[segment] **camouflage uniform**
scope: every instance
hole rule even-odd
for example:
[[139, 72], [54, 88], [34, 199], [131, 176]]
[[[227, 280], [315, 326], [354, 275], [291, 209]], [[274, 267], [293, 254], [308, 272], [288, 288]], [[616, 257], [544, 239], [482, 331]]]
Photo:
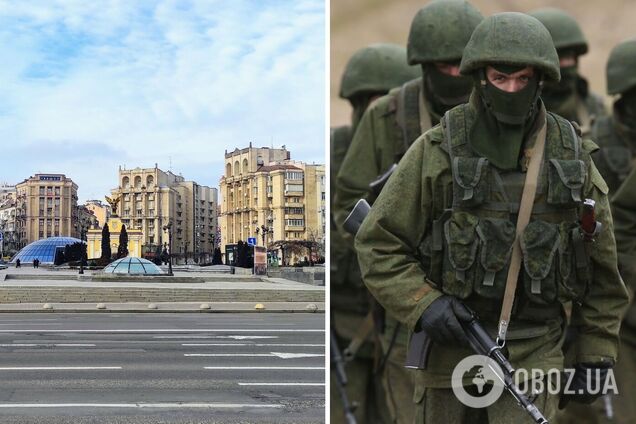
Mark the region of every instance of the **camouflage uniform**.
[[548, 111], [556, 113], [570, 121], [576, 121], [580, 126], [584, 136], [588, 135], [595, 118], [605, 116], [607, 112], [601, 97], [590, 91], [587, 80], [578, 73], [578, 58], [588, 52], [588, 44], [582, 31], [575, 19], [564, 11], [553, 8], [547, 8], [534, 11], [529, 14], [538, 19], [547, 28], [551, 35], [559, 56], [566, 54], [572, 54], [576, 57], [577, 65], [569, 68], [561, 68], [562, 81], [558, 83], [546, 84], [542, 93], [542, 98]]
[[[611, 366], [617, 357], [619, 321], [627, 302], [627, 292], [616, 267], [616, 253], [606, 185], [590, 158], [590, 153], [598, 147], [591, 141], [583, 141], [568, 121], [545, 110], [541, 102], [535, 97], [518, 160], [513, 170], [501, 170], [490, 163], [494, 158], [481, 156], [474, 148], [477, 142], [489, 142], [490, 138], [474, 139], [472, 130], [482, 121], [477, 119], [489, 106], [478, 90], [487, 82], [478, 80], [470, 103], [450, 110], [440, 124], [418, 138], [403, 158], [362, 225], [356, 238], [356, 247], [365, 284], [382, 305], [411, 330], [419, 328], [421, 318], [441, 297], [460, 299], [478, 313], [487, 329], [495, 330], [504, 289], [528, 154], [543, 123], [547, 125], [546, 146], [530, 223], [520, 237], [523, 254], [523, 263], [507, 345], [510, 361], [517, 369], [562, 369], [564, 360], [562, 350], [564, 322], [562, 303], [575, 300], [571, 323], [581, 331], [575, 349], [575, 362]], [[478, 76], [488, 64], [531, 66], [548, 80], [559, 80], [558, 58], [548, 32], [536, 19], [517, 13], [503, 13], [485, 19], [475, 30], [464, 52], [461, 67], [462, 74]], [[426, 371], [417, 371], [416, 396], [418, 403], [416, 421], [422, 423], [502, 423], [531, 421], [506, 393], [485, 412], [472, 410], [460, 404], [449, 389], [452, 370], [459, 361], [472, 353], [468, 348], [434, 343]], [[576, 258], [572, 251], [579, 247], [574, 235], [578, 228], [578, 207], [582, 198], [595, 199], [597, 218], [605, 229], [589, 249], [589, 258]], [[556, 396], [542, 394], [536, 404], [552, 420], [556, 409]]]
[[[333, 128], [331, 132], [330, 160], [331, 188], [332, 198], [335, 191], [335, 177], [348, 148], [360, 117], [373, 97], [386, 94], [390, 89], [417, 76], [417, 68], [407, 66], [406, 51], [403, 47], [387, 44], [375, 44], [357, 51], [349, 60], [341, 81], [340, 97], [349, 100], [353, 107], [352, 125]], [[332, 325], [336, 331], [341, 347], [347, 346], [358, 332], [369, 309], [368, 294], [362, 283], [355, 254], [350, 246], [343, 242], [332, 222], [330, 237], [330, 278]], [[347, 364], [346, 369], [348, 380], [347, 392], [350, 400], [358, 403], [356, 417], [359, 422], [389, 422], [388, 415], [381, 384], [374, 380], [374, 355], [372, 343], [365, 343], [354, 359]], [[332, 374], [331, 423], [344, 422], [344, 415], [335, 385], [336, 379]]]
[[[600, 118], [593, 124], [592, 135], [601, 149], [592, 156], [610, 189], [610, 195], [615, 193], [612, 202], [612, 208], [615, 221], [615, 233], [621, 274], [633, 293], [636, 282], [636, 269], [634, 265], [635, 245], [633, 217], [636, 209], [636, 175], [632, 172], [636, 155], [636, 116], [630, 114], [626, 102], [636, 85], [636, 77], [633, 71], [636, 66], [636, 39], [622, 42], [611, 51], [607, 66], [607, 79], [608, 95], [622, 95], [614, 104], [612, 116]], [[559, 417], [559, 424], [576, 424], [629, 423], [636, 422], [636, 408], [632, 402], [636, 393], [636, 386], [633, 381], [636, 370], [636, 305], [632, 302], [621, 327], [621, 348], [615, 371], [620, 395], [599, 400], [592, 405], [576, 405], [568, 406], [566, 415]], [[612, 403], [614, 417], [609, 419], [606, 402]]]
[[[456, 94], [446, 92], [440, 87], [435, 88], [426, 75], [434, 62], [459, 62], [465, 45], [475, 27], [483, 18], [475, 8], [463, 0], [445, 0], [431, 3], [419, 11], [412, 22], [407, 47], [409, 63], [421, 65], [424, 71], [422, 77], [410, 81], [374, 102], [365, 113], [356, 132], [350, 148], [338, 174], [335, 200], [332, 209], [336, 217], [336, 224], [340, 226], [359, 198], [365, 198], [372, 204], [375, 196], [369, 192], [369, 184], [399, 160], [415, 139], [438, 122], [441, 114], [445, 111], [436, 100], [435, 95], [452, 101]], [[410, 423], [413, 419], [413, 393], [412, 372], [404, 368], [408, 331], [390, 316], [385, 316], [382, 336], [383, 352], [387, 358], [383, 369], [386, 391], [389, 395], [388, 404], [397, 423]], [[469, 80], [465, 94], [466, 99], [471, 87]]]

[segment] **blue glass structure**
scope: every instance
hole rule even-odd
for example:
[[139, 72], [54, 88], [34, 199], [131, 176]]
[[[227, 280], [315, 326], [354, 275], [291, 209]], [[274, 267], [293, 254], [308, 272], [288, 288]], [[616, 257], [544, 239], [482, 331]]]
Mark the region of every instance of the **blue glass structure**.
[[132, 257], [124, 257], [113, 262], [104, 268], [103, 272], [106, 273], [148, 275], [157, 275], [164, 274], [164, 271], [156, 265], [150, 261], [142, 258]]
[[36, 258], [43, 264], [53, 264], [55, 256], [56, 250], [59, 249], [63, 251], [65, 246], [80, 242], [80, 240], [72, 237], [52, 237], [35, 241], [26, 246], [22, 249], [11, 259], [11, 263], [15, 263], [16, 259], [20, 259], [21, 263], [32, 263]]

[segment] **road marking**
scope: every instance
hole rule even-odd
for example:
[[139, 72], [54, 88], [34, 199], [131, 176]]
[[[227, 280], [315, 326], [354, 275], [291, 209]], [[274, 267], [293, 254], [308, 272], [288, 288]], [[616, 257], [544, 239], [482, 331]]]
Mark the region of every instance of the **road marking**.
[[253, 404], [209, 403], [67, 403], [53, 404], [31, 403], [18, 403], [0, 404], [0, 408], [81, 408], [85, 407], [96, 408], [167, 408], [174, 409], [197, 408], [205, 408], [209, 409], [222, 408], [279, 408], [283, 405], [271, 404]]
[[325, 329], [58, 329], [60, 330], [44, 329], [17, 330], [1, 329], [0, 333], [31, 333], [35, 332], [42, 333], [176, 333], [229, 332], [258, 332], [275, 333], [279, 332], [284, 333], [324, 333]]
[[247, 343], [182, 343], [181, 346], [251, 346], [262, 347], [269, 346], [282, 347], [286, 346], [293, 347], [324, 347], [324, 344], [289, 344], [273, 343], [269, 344]]
[[237, 340], [258, 339], [271, 339], [278, 338], [278, 336], [153, 336], [153, 338], [160, 339], [181, 339], [185, 338], [190, 339], [233, 339]]
[[298, 367], [290, 366], [292, 367], [278, 366], [273, 366], [275, 367], [267, 366], [257, 366], [253, 367], [247, 366], [244, 367], [236, 366], [220, 367], [214, 366], [208, 366], [203, 369], [214, 370], [324, 370], [326, 367]]
[[76, 343], [78, 344], [66, 343], [55, 344], [49, 343], [42, 343], [38, 344], [32, 343], [14, 343], [12, 344], [0, 344], [0, 347], [52, 347], [50, 346], [57, 347], [95, 347], [95, 344], [84, 344]]
[[243, 386], [325, 386], [325, 383], [295, 383], [291, 382], [269, 383], [249, 382], [247, 383], [238, 383], [238, 385]]
[[270, 353], [253, 354], [221, 353], [200, 353], [184, 354], [184, 356], [189, 357], [277, 357], [283, 359], [291, 359], [311, 357], [324, 357], [324, 354], [298, 353], [292, 353], [272, 352]]
[[59, 367], [0, 367], [0, 371], [23, 371], [46, 370], [120, 370], [123, 368], [118, 366], [108, 367], [101, 367], [79, 366], [61, 366]]

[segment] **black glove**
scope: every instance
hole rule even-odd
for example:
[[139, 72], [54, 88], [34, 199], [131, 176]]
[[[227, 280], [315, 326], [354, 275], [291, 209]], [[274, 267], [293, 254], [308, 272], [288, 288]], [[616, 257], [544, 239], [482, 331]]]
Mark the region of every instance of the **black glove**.
[[[568, 386], [569, 375], [566, 375], [564, 380], [568, 394], [562, 393], [560, 397], [559, 405], [559, 409], [563, 409], [571, 401], [586, 404], [590, 404], [602, 395], [602, 390], [605, 385], [606, 377], [607, 379], [608, 370], [612, 368], [609, 364], [585, 364], [581, 363], [574, 366], [574, 374]], [[588, 387], [598, 393], [588, 393]], [[590, 380], [588, 384], [588, 377]]]
[[440, 344], [449, 344], [470, 347], [469, 342], [459, 321], [467, 322], [471, 320], [472, 316], [468, 310], [459, 300], [454, 297], [446, 295], [442, 295], [431, 303], [421, 316], [419, 322], [419, 329], [424, 330], [431, 339]]

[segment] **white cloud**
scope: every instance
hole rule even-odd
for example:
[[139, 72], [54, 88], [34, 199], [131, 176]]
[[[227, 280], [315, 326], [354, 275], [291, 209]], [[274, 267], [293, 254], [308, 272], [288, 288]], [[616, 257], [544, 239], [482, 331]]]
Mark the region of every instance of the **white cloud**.
[[[15, 146], [37, 151], [38, 143], [64, 143], [80, 149], [86, 145], [107, 145], [118, 155], [96, 158], [104, 168], [103, 178], [95, 179], [92, 165], [83, 160], [74, 164], [70, 157], [65, 163], [77, 173], [81, 199], [106, 194], [116, 183], [117, 166], [125, 159], [128, 166], [153, 166], [155, 161], [166, 170], [171, 157], [174, 170], [189, 178], [201, 176], [199, 183], [216, 186], [222, 171], [223, 151], [245, 146], [251, 140], [255, 145], [286, 144], [294, 158], [324, 163], [324, 42], [324, 5], [322, 1], [194, 1], [124, 2], [47, 1], [29, 2], [0, 0], [0, 60], [6, 64], [0, 71], [0, 139]], [[18, 181], [38, 171], [1, 158], [0, 163], [0, 180]], [[47, 161], [38, 164], [46, 173]], [[81, 171], [83, 165], [91, 172]]]

